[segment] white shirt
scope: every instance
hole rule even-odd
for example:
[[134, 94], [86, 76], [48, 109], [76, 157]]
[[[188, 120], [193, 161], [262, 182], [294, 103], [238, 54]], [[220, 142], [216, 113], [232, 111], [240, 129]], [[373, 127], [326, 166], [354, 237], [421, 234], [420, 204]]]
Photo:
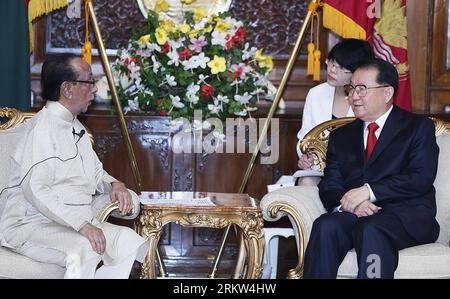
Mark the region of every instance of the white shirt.
[[[310, 89], [306, 97], [305, 105], [304, 105], [302, 117], [302, 124], [301, 128], [297, 134], [297, 138], [298, 140], [296, 148], [297, 154], [299, 158], [303, 155], [300, 150], [300, 142], [309, 131], [316, 126], [324, 122], [332, 119], [332, 112], [336, 88], [325, 82]], [[349, 107], [346, 117], [354, 116], [353, 110]]]
[[[374, 122], [378, 125], [378, 129], [374, 132], [377, 138], [377, 141], [379, 137], [387, 119], [389, 115], [393, 108], [393, 106], [391, 106], [388, 111], [387, 111]], [[365, 122], [364, 135], [364, 147], [366, 150], [369, 131], [368, 126], [368, 125], [373, 122]], [[376, 199], [376, 198], [369, 184], [365, 183], [364, 185], [369, 189], [370, 195], [370, 201], [375, 203]]]

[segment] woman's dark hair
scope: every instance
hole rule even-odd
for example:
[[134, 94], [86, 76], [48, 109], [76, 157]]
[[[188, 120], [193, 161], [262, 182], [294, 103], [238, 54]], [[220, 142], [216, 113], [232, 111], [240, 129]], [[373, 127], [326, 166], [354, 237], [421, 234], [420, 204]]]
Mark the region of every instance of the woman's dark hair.
[[375, 59], [371, 61], [361, 65], [358, 69], [370, 69], [372, 68], [377, 70], [378, 72], [376, 79], [376, 82], [381, 85], [388, 85], [394, 88], [394, 96], [397, 92], [399, 83], [398, 73], [396, 68], [391, 64], [381, 59]]
[[65, 81], [77, 80], [77, 75], [74, 69], [71, 65], [71, 60], [79, 57], [73, 54], [64, 54], [62, 55], [54, 55], [49, 57], [44, 63], [42, 67], [41, 76], [41, 80], [42, 98], [45, 100], [58, 101], [60, 96], [60, 90], [61, 84]]
[[360, 65], [365, 63], [374, 59], [375, 57], [372, 46], [368, 42], [364, 40], [352, 39], [343, 39], [332, 48], [327, 57], [330, 60], [334, 60], [342, 67], [352, 72], [354, 72]]

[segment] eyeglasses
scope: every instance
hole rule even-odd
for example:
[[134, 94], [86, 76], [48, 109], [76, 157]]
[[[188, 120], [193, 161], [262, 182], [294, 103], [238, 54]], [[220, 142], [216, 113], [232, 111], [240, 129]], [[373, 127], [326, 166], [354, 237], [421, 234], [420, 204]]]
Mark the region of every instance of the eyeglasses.
[[347, 95], [351, 96], [355, 91], [358, 96], [362, 97], [366, 96], [367, 92], [367, 90], [372, 89], [382, 88], [385, 87], [389, 87], [389, 85], [383, 85], [371, 87], [368, 87], [364, 85], [358, 85], [354, 86], [350, 84], [346, 85], [344, 85], [344, 89]]
[[339, 71], [346, 74], [352, 73], [352, 72], [348, 70], [341, 66], [333, 60], [326, 59], [325, 62], [328, 68], [331, 70], [335, 69], [335, 72], [337, 72]]
[[96, 79], [92, 79], [90, 80], [69, 80], [66, 82], [79, 83], [83, 83], [88, 84], [95, 85], [97, 81]]

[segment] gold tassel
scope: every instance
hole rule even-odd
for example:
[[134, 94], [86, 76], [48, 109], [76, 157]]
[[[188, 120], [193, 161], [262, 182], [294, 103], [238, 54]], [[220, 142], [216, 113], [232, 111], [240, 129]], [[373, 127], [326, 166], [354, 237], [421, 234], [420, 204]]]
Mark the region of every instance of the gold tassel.
[[318, 49], [314, 51], [314, 65], [313, 80], [316, 81], [320, 81], [320, 72], [321, 68], [320, 63], [321, 53]]
[[91, 54], [92, 46], [90, 41], [86, 41], [82, 48], [82, 59], [86, 61], [89, 64], [93, 63], [92, 62], [92, 56]]
[[[316, 38], [316, 46], [314, 43], [314, 18], [317, 18], [316, 31], [318, 32], [318, 24], [319, 26], [317, 10], [321, 4], [318, 3], [310, 2], [308, 9], [312, 14], [310, 28], [310, 41], [307, 46], [308, 53], [307, 62], [307, 75], [313, 75], [314, 81], [317, 76], [316, 72], [317, 64], [319, 68], [319, 81], [320, 79], [320, 52], [318, 46], [319, 41], [318, 38], [318, 33]], [[317, 56], [318, 54], [319, 63], [316, 62]]]
[[92, 62], [92, 53], [91, 55], [92, 46], [89, 40], [89, 1], [91, 0], [85, 0], [85, 42], [82, 48], [82, 59], [86, 61], [89, 64], [93, 63]]
[[316, 12], [315, 16], [317, 20], [316, 29], [316, 49], [314, 52], [314, 63], [313, 80], [316, 81], [320, 81], [320, 62], [321, 54], [319, 46], [319, 33], [320, 19], [318, 14]]
[[307, 75], [313, 75], [314, 63], [314, 50], [315, 48], [314, 43], [310, 42], [307, 47], [308, 52], [307, 63]]

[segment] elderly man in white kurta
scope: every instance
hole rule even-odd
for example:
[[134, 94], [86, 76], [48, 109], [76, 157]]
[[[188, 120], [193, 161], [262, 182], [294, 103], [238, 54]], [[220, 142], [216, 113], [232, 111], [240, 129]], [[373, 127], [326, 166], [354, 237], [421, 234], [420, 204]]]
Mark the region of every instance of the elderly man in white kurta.
[[[78, 57], [70, 55], [49, 58], [43, 66], [41, 83], [46, 106], [29, 121], [24, 135], [11, 159], [11, 174], [8, 186], [17, 186], [6, 191], [2, 196], [6, 203], [0, 222], [0, 231], [1, 245], [9, 247], [15, 251], [38, 261], [57, 264], [67, 268], [65, 278], [128, 278], [134, 261], [142, 260], [148, 248], [145, 240], [129, 228], [106, 223], [99, 223], [95, 218], [100, 209], [110, 201], [119, 201], [119, 212], [123, 215], [131, 213], [133, 207], [138, 208], [139, 203], [135, 194], [131, 195], [124, 185], [106, 173], [93, 149], [84, 127], [76, 118], [78, 114], [85, 111], [94, 98], [96, 90], [90, 66]], [[103, 261], [103, 266], [97, 269], [99, 261]]]

